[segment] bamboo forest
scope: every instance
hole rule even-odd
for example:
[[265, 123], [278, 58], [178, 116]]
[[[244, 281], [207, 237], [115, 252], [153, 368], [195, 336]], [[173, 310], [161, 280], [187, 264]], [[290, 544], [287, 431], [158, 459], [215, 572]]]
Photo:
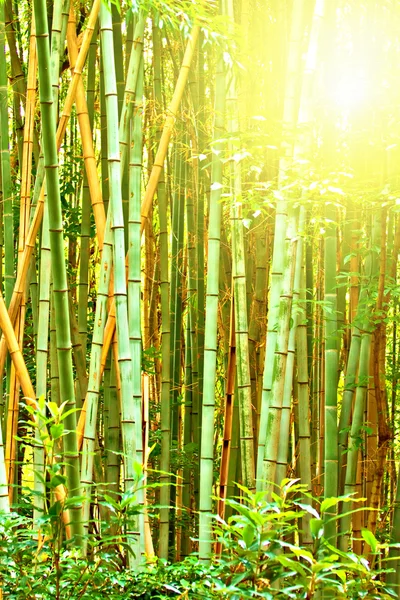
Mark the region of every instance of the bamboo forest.
[[394, 0], [0, 0], [0, 527], [0, 600], [97, 599], [400, 598], [400, 40], [400, 3]]

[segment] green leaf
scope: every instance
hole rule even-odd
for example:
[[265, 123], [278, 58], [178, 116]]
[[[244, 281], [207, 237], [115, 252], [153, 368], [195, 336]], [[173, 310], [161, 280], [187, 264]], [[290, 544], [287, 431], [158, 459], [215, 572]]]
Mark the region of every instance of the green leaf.
[[304, 577], [308, 576], [307, 575], [306, 571], [300, 563], [284, 555], [277, 555], [277, 560], [284, 566], [298, 573]]
[[320, 517], [318, 513], [311, 505], [303, 503], [297, 502], [295, 502], [293, 503], [303, 510], [311, 514], [316, 518], [314, 519], [320, 519]]
[[57, 423], [59, 424], [55, 424], [50, 427], [50, 433], [53, 440], [59, 439], [63, 435], [64, 429], [64, 425], [61, 423]]
[[49, 512], [48, 510], [50, 516], [58, 516], [60, 513], [62, 509], [62, 506], [60, 501], [56, 501], [51, 507], [50, 505]]
[[50, 480], [50, 481], [49, 485], [51, 489], [55, 489], [57, 486], [61, 485], [65, 485], [67, 480], [66, 477], [60, 474], [56, 474], [58, 475], [54, 475]]
[[378, 540], [377, 540], [372, 532], [364, 528], [361, 532], [362, 536], [366, 543], [370, 546], [373, 553], [376, 553], [377, 550], [379, 545]]
[[247, 548], [249, 548], [251, 545], [253, 541], [255, 536], [255, 532], [254, 527], [251, 526], [253, 525], [248, 524], [244, 527], [243, 531], [242, 536]]
[[312, 536], [316, 539], [320, 539], [323, 533], [323, 521], [320, 519], [312, 518], [314, 519], [310, 519], [310, 529]]
[[335, 571], [335, 573], [339, 578], [342, 582], [344, 585], [346, 582], [346, 573], [344, 570], [340, 569], [339, 569]]
[[106, 494], [104, 494], [104, 497], [105, 501], [117, 511], [121, 510], [120, 509], [120, 507], [119, 503], [114, 500], [114, 498]]
[[328, 498], [324, 499], [322, 503], [321, 502], [320, 512], [323, 513], [327, 511], [330, 508], [337, 505], [339, 503], [339, 499], [334, 497], [330, 497], [332, 498]]
[[56, 402], [50, 401], [47, 403], [47, 407], [51, 414], [53, 418], [56, 418], [59, 414], [59, 408]]

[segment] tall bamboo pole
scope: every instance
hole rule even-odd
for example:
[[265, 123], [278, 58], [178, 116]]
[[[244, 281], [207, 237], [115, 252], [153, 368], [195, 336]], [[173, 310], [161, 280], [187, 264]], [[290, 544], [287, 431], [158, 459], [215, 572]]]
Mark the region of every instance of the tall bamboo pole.
[[[337, 249], [337, 235], [336, 224], [337, 212], [333, 200], [326, 204], [325, 260], [324, 269], [325, 269], [324, 320], [325, 354], [325, 409], [324, 420], [325, 428], [324, 451], [324, 498], [336, 497], [338, 493], [338, 428], [337, 424], [338, 344], [337, 297], [336, 262], [332, 257], [336, 257]], [[336, 542], [336, 521], [331, 519], [336, 513], [336, 506], [333, 506], [326, 514], [327, 521], [325, 527], [325, 535], [334, 546]]]
[[[129, 232], [128, 310], [130, 346], [132, 365], [132, 379], [133, 399], [135, 415], [136, 443], [136, 453], [135, 460], [144, 469], [144, 452], [142, 434], [143, 425], [142, 420], [142, 366], [141, 303], [141, 220], [140, 215], [141, 199], [142, 145], [143, 82], [144, 78], [143, 58], [140, 65], [137, 86], [135, 113], [132, 125], [132, 141], [129, 164]], [[138, 501], [142, 511], [138, 516], [138, 524], [140, 535], [140, 547], [142, 559], [145, 555], [145, 533], [144, 488], [138, 490]]]
[[[210, 561], [211, 553], [211, 524], [212, 502], [213, 466], [213, 441], [215, 394], [216, 359], [217, 345], [217, 327], [219, 284], [219, 271], [216, 267], [209, 271], [207, 280], [204, 360], [204, 371], [202, 405], [200, 469], [199, 528], [199, 554], [200, 560]], [[215, 152], [212, 159], [208, 241], [208, 260], [210, 265], [218, 265], [220, 257], [221, 214], [221, 206], [220, 202], [222, 186], [222, 175], [223, 167], [221, 157], [222, 145], [220, 139], [224, 125], [225, 93], [224, 70], [222, 60], [218, 61], [218, 74], [216, 84], [214, 138], [216, 142], [214, 146]]]
[[[160, 227], [160, 283], [161, 305], [161, 343], [162, 363], [160, 409], [161, 446], [160, 467], [161, 472], [160, 481], [162, 485], [160, 492], [160, 505], [159, 557], [168, 559], [168, 547], [170, 503], [170, 462], [171, 432], [170, 423], [171, 419], [170, 402], [170, 314], [169, 310], [170, 302], [169, 261], [169, 241], [166, 187], [163, 170], [160, 176], [157, 189], [158, 208]], [[162, 81], [161, 58], [161, 34], [157, 23], [154, 19], [153, 26], [154, 94], [157, 114], [162, 109]], [[160, 137], [160, 132], [156, 139]]]
[[5, 35], [4, 12], [5, 9], [4, 4], [0, 7], [0, 126], [0, 136], [1, 144], [0, 149], [3, 203], [4, 205], [3, 214], [4, 230], [4, 252], [5, 256], [4, 261], [5, 300], [8, 307], [10, 302], [15, 279], [14, 270], [14, 240], [12, 187], [11, 182], [10, 155], [9, 143], [8, 106], [7, 71], [5, 48]]
[[[131, 490], [135, 483], [136, 472], [131, 458], [136, 452], [136, 437], [135, 414], [132, 392], [132, 368], [130, 350], [127, 302], [127, 289], [125, 275], [125, 251], [124, 228], [121, 189], [121, 176], [118, 125], [118, 102], [116, 84], [113, 41], [111, 14], [103, 3], [100, 9], [100, 26], [104, 64], [104, 76], [108, 137], [108, 150], [110, 193], [110, 209], [112, 217], [114, 277], [114, 290], [116, 310], [116, 325], [118, 340], [118, 360], [121, 376], [121, 424], [124, 458], [124, 483], [125, 491]], [[130, 519], [127, 524], [127, 542], [134, 552], [134, 561], [138, 561], [140, 556], [140, 533], [137, 529], [134, 520]], [[132, 562], [131, 554], [127, 561]]]
[[[48, 37], [47, 13], [45, 0], [35, 0], [34, 4], [35, 12], [39, 73], [39, 84], [43, 138], [44, 163], [46, 172], [49, 212], [50, 243], [52, 258], [53, 291], [54, 297], [56, 325], [57, 350], [60, 381], [60, 396], [61, 402], [66, 402], [66, 409], [70, 411], [65, 420], [65, 425], [69, 432], [64, 438], [65, 458], [69, 493], [71, 497], [80, 496], [79, 456], [77, 451], [76, 428], [75, 398], [69, 318], [68, 296], [64, 246], [62, 217], [58, 171], [58, 163], [55, 120], [54, 116], [50, 70], [50, 51]], [[83, 531], [81, 521], [80, 508], [74, 508], [71, 512], [72, 519], [71, 528], [77, 544], [81, 544]]]
[[[227, 129], [231, 137], [228, 147], [229, 154], [231, 161], [231, 218], [232, 242], [232, 270], [235, 317], [236, 368], [237, 400], [239, 408], [240, 430], [241, 462], [243, 483], [250, 490], [255, 490], [255, 470], [252, 416], [248, 323], [248, 314], [246, 296], [246, 273], [242, 207], [242, 191], [241, 164], [237, 162], [234, 157], [235, 151], [241, 150], [233, 140], [233, 136], [238, 136], [239, 127], [237, 91], [237, 83], [235, 75], [232, 71], [227, 74], [229, 82], [227, 86], [226, 104], [227, 116]], [[227, 12], [231, 25], [233, 25], [233, 3], [228, 1]]]

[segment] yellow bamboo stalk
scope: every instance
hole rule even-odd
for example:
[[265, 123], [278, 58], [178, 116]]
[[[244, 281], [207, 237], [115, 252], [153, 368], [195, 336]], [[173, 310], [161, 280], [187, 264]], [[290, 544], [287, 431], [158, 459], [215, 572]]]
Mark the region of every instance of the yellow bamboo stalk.
[[101, 0], [94, 0], [91, 12], [89, 16], [88, 23], [83, 36], [81, 45], [74, 69], [74, 73], [70, 83], [63, 109], [60, 119], [57, 132], [57, 138], [59, 134], [63, 138], [66, 130], [74, 100], [75, 100], [79, 82], [81, 78], [87, 55], [98, 16], [101, 4]]
[[[22, 260], [26, 238], [29, 227], [31, 179], [32, 163], [34, 118], [36, 99], [36, 84], [37, 62], [35, 26], [35, 19], [32, 19], [29, 54], [29, 62], [27, 82], [27, 95], [25, 109], [25, 121], [23, 139], [21, 187], [20, 200], [20, 210], [18, 250], [18, 265]], [[19, 392], [20, 388], [14, 367], [12, 364], [10, 382], [10, 393], [7, 420], [7, 432], [5, 450], [5, 461], [7, 477], [9, 484], [9, 499], [11, 504], [13, 500], [13, 484], [15, 477], [17, 444], [15, 437], [17, 433], [19, 409]], [[25, 302], [25, 294], [23, 294], [17, 316], [15, 329], [17, 333], [19, 346], [22, 350], [26, 309]]]
[[17, 387], [19, 391], [14, 365], [15, 364], [11, 364], [10, 379], [10, 387], [9, 404], [7, 414], [6, 439], [4, 456], [5, 464], [6, 476], [8, 484], [8, 496], [10, 505], [13, 503], [14, 491], [13, 485], [15, 481], [16, 453], [16, 443], [15, 436], [17, 435], [18, 419], [18, 396], [16, 388]]
[[21, 202], [20, 219], [20, 232], [18, 252], [18, 261], [20, 262], [24, 250], [26, 234], [29, 228], [29, 220], [32, 164], [34, 119], [36, 100], [37, 57], [36, 46], [35, 18], [32, 18], [29, 53], [29, 61], [27, 81], [27, 94], [25, 110], [25, 118], [22, 161], [21, 184], [20, 198]]
[[29, 375], [18, 341], [5, 304], [3, 296], [0, 291], [0, 329], [2, 330], [16, 373], [21, 385], [27, 404], [37, 409], [37, 404], [35, 398], [35, 392], [32, 384]]
[[[11, 358], [27, 404], [38, 411], [38, 406], [35, 397], [35, 392], [32, 384], [29, 375], [20, 347], [5, 304], [3, 296], [0, 291], [0, 329], [2, 330]], [[64, 501], [66, 494], [63, 486], [57, 486], [55, 492], [57, 500]], [[62, 516], [66, 523], [69, 523], [69, 517], [67, 512]]]
[[141, 229], [143, 232], [144, 224], [148, 216], [149, 212], [157, 187], [161, 173], [164, 167], [164, 163], [167, 152], [170, 139], [174, 127], [182, 97], [187, 81], [190, 67], [197, 41], [200, 29], [198, 25], [194, 25], [185, 52], [179, 75], [171, 101], [167, 111], [167, 115], [154, 161], [142, 204], [141, 211], [142, 222]]
[[[79, 77], [76, 92], [76, 104], [78, 121], [81, 137], [84, 162], [87, 175], [89, 190], [96, 226], [99, 249], [101, 250], [103, 246], [106, 218], [101, 189], [97, 168], [92, 135], [83, 81]], [[71, 72], [75, 72], [78, 56], [78, 46], [76, 32], [76, 23], [74, 7], [71, 3], [67, 31], [67, 42]]]

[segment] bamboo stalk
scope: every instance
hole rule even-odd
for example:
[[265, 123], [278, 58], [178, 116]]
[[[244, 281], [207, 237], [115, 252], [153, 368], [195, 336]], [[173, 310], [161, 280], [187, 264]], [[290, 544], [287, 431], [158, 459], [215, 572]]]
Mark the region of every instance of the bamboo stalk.
[[[46, 5], [45, 0], [35, 0], [35, 9], [36, 31], [38, 42], [39, 85], [40, 93], [41, 115], [43, 130], [43, 145], [49, 208], [50, 243], [52, 258], [53, 289], [55, 309], [57, 349], [60, 380], [60, 402], [66, 402], [67, 411], [75, 408], [75, 399], [72, 361], [66, 269], [64, 255], [64, 246], [61, 204], [58, 169], [56, 131], [52, 95], [50, 72], [50, 50], [48, 42], [48, 30]], [[64, 438], [65, 459], [69, 493], [71, 497], [80, 496], [79, 457], [76, 442], [76, 415], [73, 410], [66, 416], [65, 425], [69, 432]], [[83, 531], [80, 518], [80, 508], [71, 510], [72, 520], [71, 527], [73, 534], [77, 536], [77, 545], [81, 544]]]
[[[132, 366], [130, 353], [125, 265], [124, 223], [123, 218], [121, 188], [121, 173], [118, 128], [118, 104], [116, 84], [111, 15], [103, 3], [100, 9], [100, 28], [105, 69], [104, 74], [108, 136], [108, 152], [110, 187], [110, 212], [112, 216], [114, 279], [114, 292], [116, 300], [116, 325], [118, 340], [118, 360], [121, 377], [121, 426], [124, 456], [124, 485], [125, 491], [131, 490], [135, 483], [136, 472], [130, 457], [136, 453], [136, 439], [135, 412], [132, 400]], [[140, 531], [137, 531], [136, 519], [129, 519], [127, 523], [127, 542], [134, 552], [133, 556], [129, 555], [128, 564], [138, 562], [140, 555]]]
[[[199, 556], [201, 561], [209, 561], [211, 554], [211, 523], [212, 501], [213, 465], [213, 443], [215, 392], [216, 359], [217, 341], [217, 326], [219, 283], [219, 270], [215, 268], [209, 271], [207, 279], [205, 332], [204, 361], [204, 371], [202, 405], [200, 460], [199, 536]], [[208, 260], [211, 265], [218, 265], [220, 257], [221, 209], [220, 203], [222, 184], [221, 142], [216, 142], [214, 148], [217, 152], [213, 156], [212, 161], [209, 224], [208, 239]], [[225, 94], [224, 70], [221, 58], [218, 64], [214, 131], [215, 141], [219, 140], [224, 126]]]

